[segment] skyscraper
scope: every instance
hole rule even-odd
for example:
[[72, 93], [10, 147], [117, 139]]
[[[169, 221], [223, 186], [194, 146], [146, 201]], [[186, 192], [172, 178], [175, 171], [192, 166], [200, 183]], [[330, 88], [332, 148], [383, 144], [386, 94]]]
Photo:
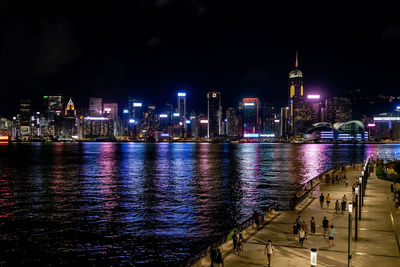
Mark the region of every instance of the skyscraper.
[[89, 115], [92, 117], [101, 116], [103, 112], [103, 105], [102, 98], [97, 98], [91, 97], [89, 100]]
[[31, 108], [31, 103], [30, 99], [20, 99], [20, 103], [19, 107], [20, 113], [20, 133], [22, 138], [27, 138], [29, 137], [31, 132], [30, 130]]
[[178, 112], [180, 116], [181, 117], [185, 117], [186, 119], [186, 93], [184, 92], [178, 92], [177, 97], [178, 95], [177, 102]]
[[296, 121], [302, 119], [301, 116], [302, 112], [299, 110], [303, 108], [304, 103], [303, 98], [303, 76], [302, 72], [298, 69], [298, 54], [296, 50], [295, 69], [289, 73], [289, 82], [288, 86], [289, 104], [288, 102], [289, 110], [289, 130], [292, 136], [297, 134], [297, 128]]
[[243, 98], [243, 118], [244, 136], [246, 137], [247, 134], [259, 134], [259, 99], [257, 98]]
[[226, 134], [230, 137], [236, 137], [238, 136], [237, 119], [236, 113], [234, 108], [230, 107], [226, 110], [227, 130], [227, 132]]
[[345, 122], [350, 121], [352, 118], [352, 107], [350, 99], [346, 98], [333, 97], [333, 98], [326, 100], [327, 115], [327, 119], [329, 123]]
[[70, 98], [68, 103], [67, 104], [64, 115], [64, 119], [63, 136], [69, 138], [70, 138], [75, 135], [76, 135], [77, 131], [76, 130], [76, 112], [74, 104], [72, 101], [72, 99]]
[[219, 92], [209, 92], [207, 93], [208, 105], [208, 135], [207, 133], [208, 138], [214, 138], [221, 134], [221, 124], [222, 116], [221, 97], [221, 93]]

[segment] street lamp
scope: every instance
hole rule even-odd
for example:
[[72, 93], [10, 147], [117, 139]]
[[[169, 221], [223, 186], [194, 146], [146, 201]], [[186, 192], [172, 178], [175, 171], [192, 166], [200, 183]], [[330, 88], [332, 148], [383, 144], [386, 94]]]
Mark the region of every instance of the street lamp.
[[352, 266], [351, 265], [351, 248], [352, 230], [352, 205], [351, 201], [348, 205], [348, 267]]
[[363, 194], [362, 189], [363, 185], [362, 184], [362, 179], [364, 178], [360, 177], [359, 178], [359, 220], [361, 220], [361, 216], [362, 202], [363, 195], [362, 192]]
[[311, 267], [316, 267], [317, 265], [317, 249], [313, 248], [312, 248], [310, 252]]
[[358, 240], [358, 215], [357, 217], [358, 211], [358, 199], [359, 187], [357, 187], [359, 186], [355, 187], [355, 240]]

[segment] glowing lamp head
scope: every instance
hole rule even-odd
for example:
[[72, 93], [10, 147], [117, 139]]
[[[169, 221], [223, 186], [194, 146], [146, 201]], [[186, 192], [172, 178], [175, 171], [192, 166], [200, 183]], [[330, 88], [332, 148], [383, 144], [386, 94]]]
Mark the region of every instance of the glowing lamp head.
[[178, 92], [178, 97], [186, 97], [186, 93], [184, 92]]
[[353, 206], [351, 202], [349, 202], [348, 206], [348, 210], [351, 215], [352, 211]]
[[133, 124], [134, 122], [135, 124], [135, 119], [129, 119], [129, 123]]
[[160, 114], [160, 118], [167, 118], [169, 116], [166, 114]]
[[362, 177], [359, 177], [359, 182], [361, 185], [362, 181]]

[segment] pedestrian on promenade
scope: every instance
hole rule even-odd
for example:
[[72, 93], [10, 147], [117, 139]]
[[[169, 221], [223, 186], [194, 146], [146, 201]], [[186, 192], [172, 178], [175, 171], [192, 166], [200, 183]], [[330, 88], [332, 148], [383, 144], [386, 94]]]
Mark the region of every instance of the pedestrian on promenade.
[[299, 228], [297, 226], [297, 224], [294, 224], [293, 227], [293, 236], [294, 240], [298, 240], [297, 239]]
[[236, 253], [238, 240], [237, 232], [235, 229], [234, 232], [232, 236], [233, 244], [233, 252]]
[[305, 237], [305, 233], [304, 229], [301, 228], [299, 231], [299, 244], [302, 248], [304, 241]]
[[336, 200], [335, 204], [335, 208], [336, 214], [338, 214], [340, 210], [340, 205], [339, 200]]
[[238, 241], [237, 246], [237, 250], [239, 256], [240, 252], [243, 252], [243, 245], [244, 239], [242, 233], [239, 233]]
[[326, 202], [328, 209], [331, 201], [331, 198], [328, 192], [328, 195], [326, 197]]
[[302, 227], [305, 232], [305, 239], [307, 239], [308, 231], [308, 227], [305, 221], [303, 221], [302, 226]]
[[322, 224], [324, 231], [324, 232], [323, 236], [325, 237], [329, 227], [329, 222], [325, 216], [322, 222]]
[[341, 206], [342, 210], [341, 211], [343, 215], [346, 209], [347, 199], [346, 195], [345, 194], [342, 198]]
[[313, 216], [310, 222], [311, 233], [314, 234], [315, 234], [316, 229], [316, 225], [314, 217]]
[[347, 176], [344, 176], [346, 188], [348, 187], [348, 182], [349, 182], [347, 178], [345, 177]]
[[334, 227], [332, 224], [329, 230], [329, 247], [334, 246], [334, 234], [335, 232]]
[[325, 197], [324, 197], [323, 193], [321, 193], [320, 198], [320, 205], [322, 209], [323, 207], [323, 205]]
[[224, 264], [222, 254], [219, 248], [218, 247], [217, 252], [215, 263], [218, 265], [216, 266], [220, 267], [220, 266], [224, 267]]
[[334, 176], [332, 176], [332, 186], [334, 184], [335, 180], [336, 177]]
[[217, 255], [217, 250], [213, 247], [211, 247], [210, 254], [211, 263], [211, 267], [214, 267], [215, 262]]
[[302, 222], [300, 218], [300, 216], [299, 214], [296, 220], [296, 224], [298, 229], [300, 229]]
[[254, 220], [254, 221], [256, 224], [256, 225], [258, 229], [259, 223], [259, 215], [257, 211], [254, 211], [253, 214], [253, 216], [252, 216]]
[[264, 255], [267, 254], [268, 263], [267, 266], [270, 267], [271, 267], [272, 256], [274, 253], [274, 246], [271, 241], [272, 240], [268, 240], [268, 242], [266, 246], [264, 251]]

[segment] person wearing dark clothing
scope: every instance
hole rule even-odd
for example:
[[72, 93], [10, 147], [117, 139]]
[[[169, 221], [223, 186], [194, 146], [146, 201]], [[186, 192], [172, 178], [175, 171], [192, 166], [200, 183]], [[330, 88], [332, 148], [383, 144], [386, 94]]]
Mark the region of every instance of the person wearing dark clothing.
[[237, 233], [237, 231], [235, 230], [232, 236], [233, 246], [233, 252], [236, 253], [237, 245], [238, 238]]
[[326, 218], [325, 216], [322, 222], [322, 224], [324, 231], [324, 232], [323, 236], [325, 237], [329, 227], [329, 222]]
[[323, 207], [323, 205], [325, 197], [324, 197], [323, 193], [321, 193], [320, 198], [320, 203], [322, 209]]
[[221, 249], [217, 249], [217, 253], [215, 263], [219, 264], [218, 265], [218, 266], [222, 266], [223, 267], [224, 265], [221, 251], [219, 250]]
[[214, 265], [217, 255], [217, 251], [213, 246], [210, 251], [211, 267], [214, 267]]
[[296, 240], [298, 235], [299, 229], [297, 226], [297, 224], [294, 224], [293, 227], [293, 234], [294, 240]]
[[253, 214], [253, 216], [252, 216], [254, 220], [255, 224], [256, 222], [257, 228], [259, 225], [259, 217], [260, 217], [257, 211], [254, 211]]
[[316, 228], [316, 224], [313, 216], [310, 222], [311, 233], [314, 234], [315, 234]]

